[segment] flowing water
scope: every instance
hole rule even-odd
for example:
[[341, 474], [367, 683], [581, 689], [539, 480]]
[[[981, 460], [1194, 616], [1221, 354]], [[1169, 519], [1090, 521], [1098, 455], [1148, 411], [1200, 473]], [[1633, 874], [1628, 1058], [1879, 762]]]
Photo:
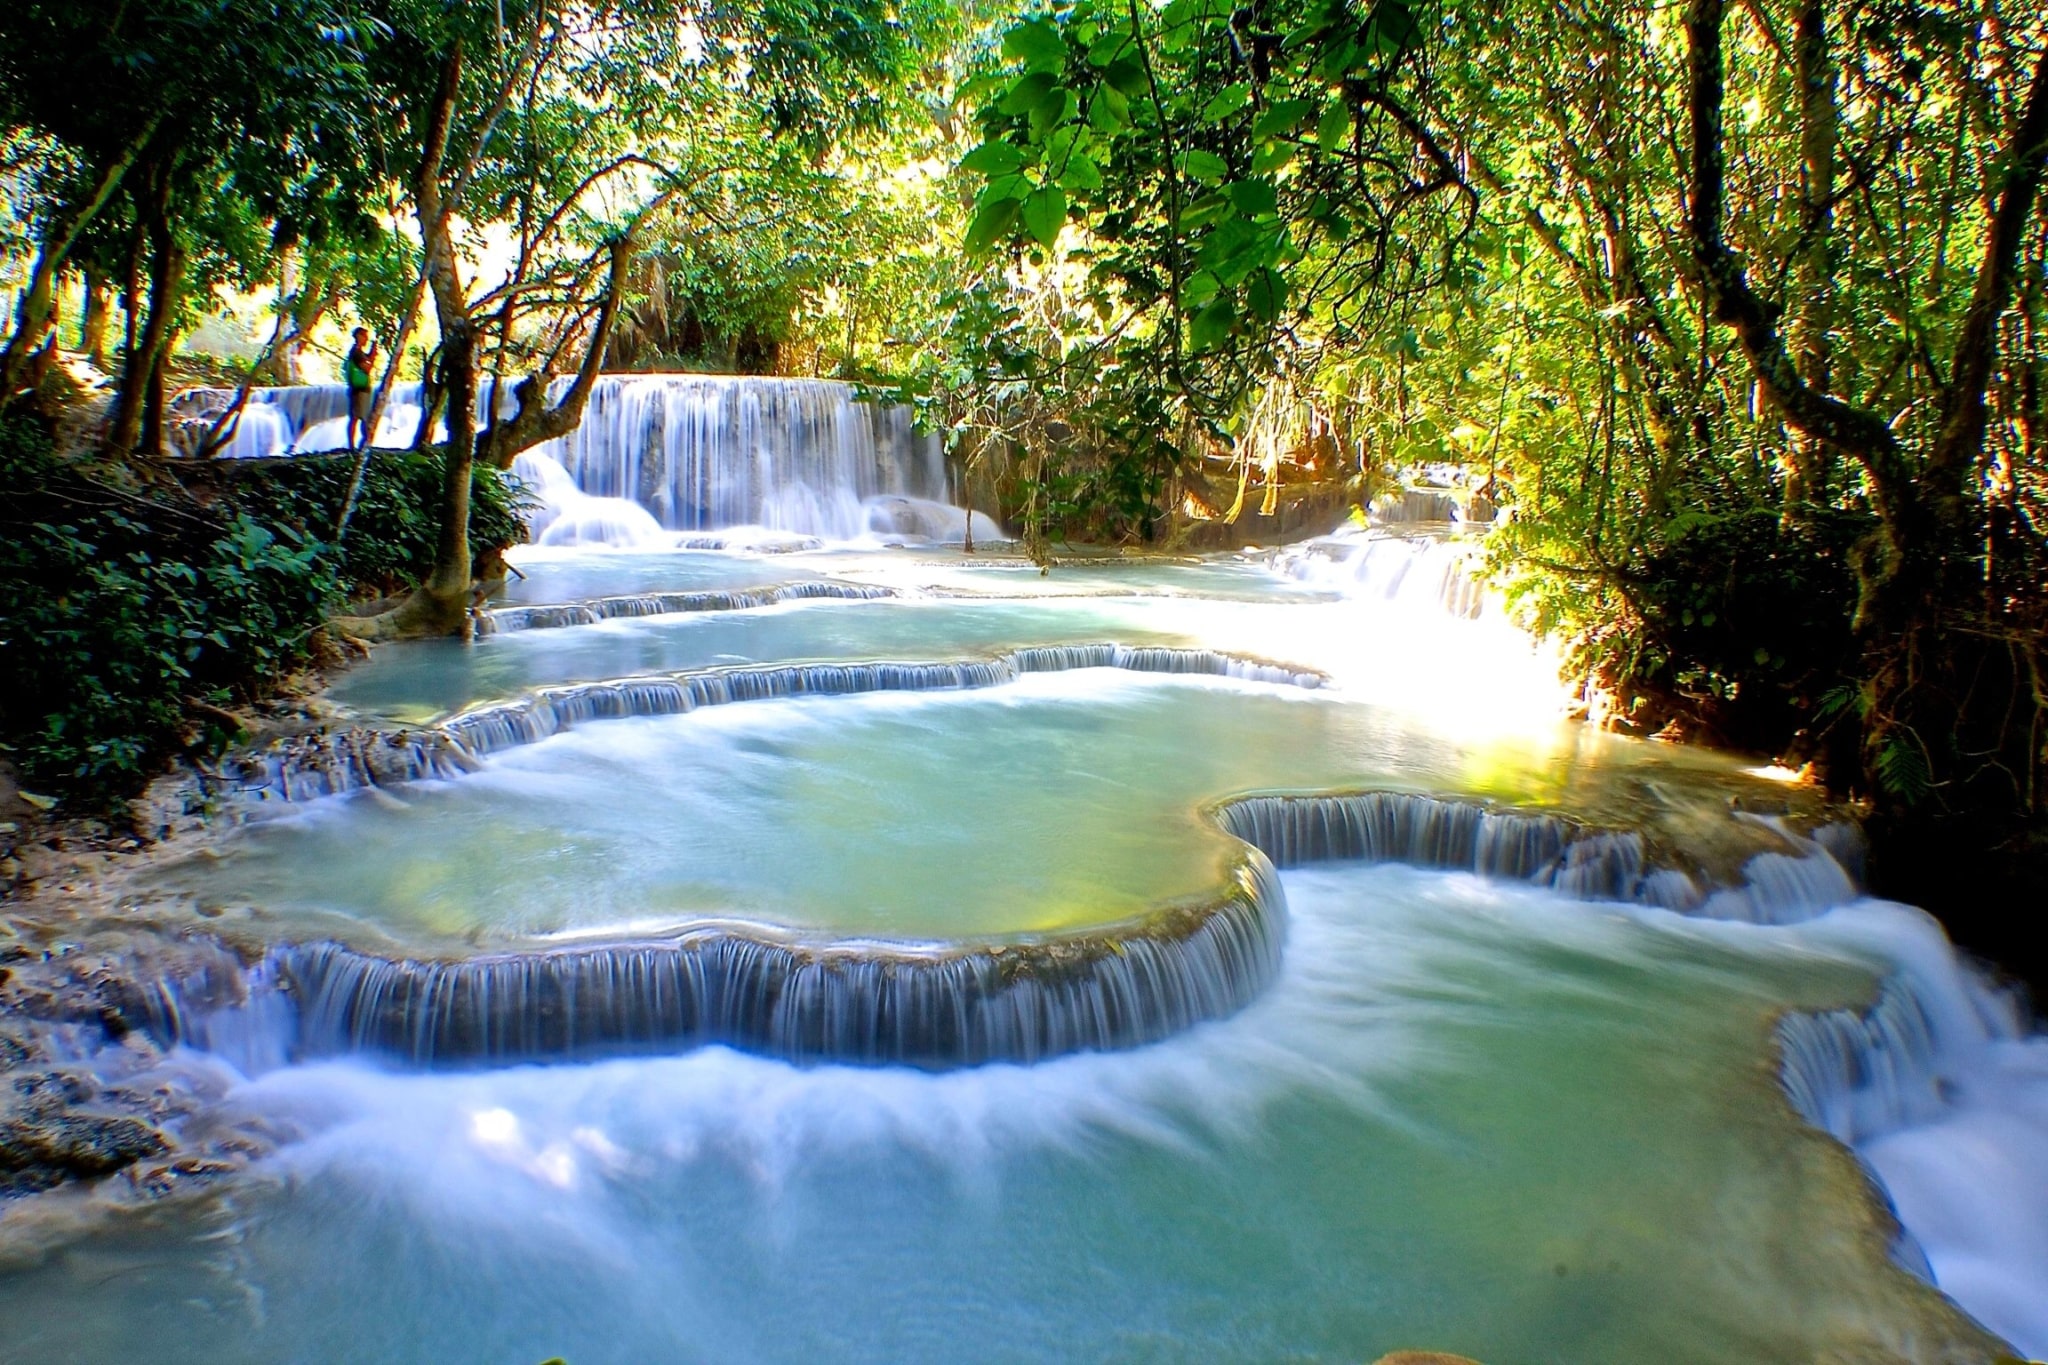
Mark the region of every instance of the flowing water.
[[256, 765], [239, 830], [160, 872], [159, 893], [254, 961], [238, 1005], [167, 984], [164, 1029], [233, 1071], [227, 1106], [293, 1139], [216, 1195], [149, 1211], [0, 1274], [0, 1361], [330, 1361], [1364, 1361], [1402, 1346], [1457, 1351], [1487, 1362], [1991, 1361], [2002, 1347], [2048, 1353], [2048, 1049], [1918, 911], [1860, 897], [1855, 846], [1806, 795], [1721, 755], [1617, 739], [1560, 720], [1554, 664], [1497, 617], [1457, 540], [1348, 532], [1283, 554], [1034, 567], [1008, 559], [862, 545], [770, 554], [684, 546], [694, 422], [731, 391], [615, 392], [604, 430], [647, 429], [634, 488], [592, 478], [608, 447], [559, 460], [582, 498], [638, 497], [667, 538], [642, 551], [532, 546], [475, 643], [389, 646], [338, 682], [332, 698], [411, 765], [315, 768], [305, 750]]

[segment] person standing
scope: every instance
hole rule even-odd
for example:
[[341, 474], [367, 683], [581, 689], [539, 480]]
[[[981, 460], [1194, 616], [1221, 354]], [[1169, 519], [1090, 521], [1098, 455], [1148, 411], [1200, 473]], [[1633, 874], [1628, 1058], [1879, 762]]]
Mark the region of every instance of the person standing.
[[372, 376], [379, 348], [367, 328], [359, 327], [353, 331], [353, 346], [346, 359], [344, 375], [348, 391], [347, 448], [351, 454], [359, 450], [358, 437], [360, 432], [361, 446], [369, 446], [371, 436], [369, 424], [373, 399]]

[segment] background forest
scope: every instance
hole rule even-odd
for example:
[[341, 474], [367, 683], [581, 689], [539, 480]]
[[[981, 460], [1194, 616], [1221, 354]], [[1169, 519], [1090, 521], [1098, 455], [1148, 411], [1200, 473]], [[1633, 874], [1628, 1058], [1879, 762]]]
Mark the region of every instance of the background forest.
[[[1528, 624], [1565, 640], [1596, 720], [1769, 753], [1872, 805], [1888, 890], [1949, 906], [2034, 884], [2048, 792], [2047, 220], [2048, 14], [2011, 0], [1688, 0], [1683, 6], [1309, 0], [1057, 4], [1028, 11], [934, 0], [782, 0], [731, 9], [689, 3], [175, 0], [16, 0], [0, 14], [0, 273], [12, 298], [0, 406], [7, 465], [0, 599], [6, 741], [32, 787], [101, 799], [131, 790], [174, 749], [219, 742], [207, 708], [269, 688], [317, 649], [341, 604], [417, 588], [376, 619], [384, 632], [456, 629], [479, 563], [513, 536], [514, 503], [489, 471], [576, 422], [600, 369], [686, 367], [844, 376], [917, 408], [1039, 557], [1064, 540], [1176, 546], [1196, 522], [1268, 512], [1313, 487], [1361, 502], [1447, 464], [1506, 510], [1486, 555]], [[425, 376], [444, 392], [450, 439], [402, 472], [281, 484], [190, 469], [221, 442], [235, 411], [180, 405], [187, 381], [322, 378], [358, 319], [387, 339], [391, 381]], [[1931, 840], [1980, 853], [1981, 885], [1920, 885]], [[518, 414], [477, 430], [471, 395], [510, 385]]]

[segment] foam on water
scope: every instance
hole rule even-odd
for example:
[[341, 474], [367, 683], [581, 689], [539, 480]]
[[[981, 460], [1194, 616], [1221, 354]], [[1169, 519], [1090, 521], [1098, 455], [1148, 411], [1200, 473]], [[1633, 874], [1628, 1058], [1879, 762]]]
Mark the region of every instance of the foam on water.
[[[1768, 1112], [1771, 1081], [1753, 1065], [1773, 1008], [1846, 993], [1871, 977], [1844, 953], [1779, 946], [1784, 931], [1688, 921], [1445, 873], [1336, 867], [1285, 874], [1296, 923], [1277, 985], [1236, 1016], [1131, 1053], [942, 1073], [785, 1065], [713, 1048], [683, 1056], [451, 1075], [400, 1075], [346, 1061], [280, 1069], [240, 1087], [233, 1102], [300, 1132], [203, 1238], [142, 1232], [140, 1252], [86, 1249], [0, 1286], [0, 1317], [19, 1325], [35, 1358], [102, 1359], [146, 1325], [154, 1359], [232, 1361], [300, 1357], [338, 1339], [376, 1360], [568, 1359], [948, 1360], [970, 1350], [1011, 1360], [1369, 1358], [1403, 1343], [1441, 1346], [1486, 1359], [1736, 1362], [1813, 1358], [1980, 1359], [1984, 1347], [1887, 1261], [1845, 1162]], [[115, 1272], [139, 1254], [146, 1274]]]
[[2020, 1001], [1959, 957], [1933, 918], [1911, 907], [1868, 901], [1804, 927], [1806, 940], [1890, 962], [1894, 970], [1871, 1008], [1792, 1017], [1780, 1027], [1789, 1091], [1807, 1120], [1856, 1148], [1884, 1186], [1936, 1282], [1984, 1323], [2032, 1357], [2048, 1356], [2048, 1039], [2034, 1032]]

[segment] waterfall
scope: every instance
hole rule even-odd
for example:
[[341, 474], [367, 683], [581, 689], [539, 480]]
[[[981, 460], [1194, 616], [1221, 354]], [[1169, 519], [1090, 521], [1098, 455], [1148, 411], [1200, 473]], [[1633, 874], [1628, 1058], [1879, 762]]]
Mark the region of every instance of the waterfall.
[[[1217, 818], [1227, 831], [1264, 852], [1281, 868], [1334, 860], [1394, 861], [1532, 882], [1576, 899], [1623, 901], [1711, 917], [1780, 925], [1808, 918], [1861, 894], [1818, 838], [1800, 835], [1780, 822], [1758, 821], [1796, 850], [1753, 854], [1735, 885], [1704, 888], [1692, 871], [1658, 863], [1638, 832], [1589, 829], [1558, 815], [1494, 809], [1482, 803], [1389, 792], [1241, 798], [1218, 809]], [[1839, 844], [1849, 836], [1829, 834]]]
[[820, 580], [747, 590], [715, 590], [664, 592], [599, 598], [576, 603], [498, 608], [479, 613], [474, 630], [477, 635], [591, 624], [604, 620], [714, 611], [750, 610], [799, 600], [876, 600], [904, 595], [899, 590], [887, 587]]
[[1474, 541], [1440, 535], [1408, 534], [1350, 528], [1274, 552], [1271, 566], [1285, 575], [1359, 600], [1469, 620], [1479, 618], [1487, 608], [1487, 593], [1473, 563]]
[[[1749, 817], [1788, 843], [1793, 851], [1756, 853], [1733, 885], [1704, 887], [1684, 869], [1657, 866], [1639, 834], [1588, 830], [1559, 818], [1394, 793], [1256, 798], [1229, 803], [1216, 813], [1224, 827], [1286, 866], [1335, 859], [1393, 860], [1530, 881], [1578, 898], [1632, 901], [1695, 915], [1773, 925], [1807, 923], [1800, 933], [1891, 965], [1868, 1008], [1788, 1013], [1775, 1026], [1779, 1084], [1794, 1113], [1855, 1151], [1894, 1218], [1892, 1257], [1907, 1269], [1955, 1294], [1958, 1278], [1970, 1281], [1964, 1301], [1993, 1328], [2035, 1340], [2048, 1326], [2037, 1299], [2048, 1192], [2035, 1177], [2048, 1155], [2048, 1043], [2032, 1036], [2024, 1002], [1960, 957], [1933, 917], [1912, 908], [1863, 899], [1854, 874], [1863, 861], [1860, 830], [1837, 823], [1801, 833], [1780, 820]], [[1821, 912], [1853, 902], [1852, 912], [1819, 920]]]
[[[985, 944], [945, 945], [866, 940], [814, 942], [750, 924], [709, 922], [667, 938], [482, 955], [458, 960], [388, 958], [332, 942], [282, 946], [232, 981], [212, 969], [157, 987], [151, 1031], [263, 1066], [316, 1056], [367, 1053], [418, 1066], [462, 1066], [723, 1044], [796, 1061], [956, 1067], [1136, 1046], [1242, 1009], [1276, 974], [1285, 933], [1285, 902], [1275, 866], [1335, 859], [1411, 862], [1551, 885], [1572, 896], [1638, 894], [1651, 875], [1639, 836], [1586, 829], [1558, 817], [1401, 793], [1373, 792], [1344, 795], [1246, 797], [1215, 807], [1211, 817], [1243, 845], [1220, 893], [1206, 904], [1169, 905], [1122, 926]], [[646, 680], [660, 706], [680, 705], [695, 683], [731, 688], [729, 699], [839, 681], [949, 685], [944, 668], [1015, 673], [1015, 663], [971, 665], [883, 665], [876, 671], [782, 669]], [[1821, 1015], [1806, 1050], [1812, 1108], [1824, 1108], [1850, 1026]], [[537, 709], [493, 713], [466, 733], [479, 752], [563, 720]], [[1221, 667], [1188, 651], [1127, 652], [1158, 668]], [[1120, 647], [1081, 646], [1070, 657], [1085, 667]], [[1040, 650], [1025, 662], [1055, 666], [1060, 651]], [[616, 706], [647, 705], [649, 698], [617, 692]]]
[[[910, 409], [858, 400], [851, 385], [838, 381], [685, 374], [600, 376], [577, 429], [523, 454], [516, 469], [542, 500], [533, 530], [536, 541], [552, 544], [649, 544], [663, 532], [700, 534], [752, 527], [799, 537], [846, 540], [870, 536], [927, 541], [959, 541], [971, 522], [976, 540], [1004, 539], [992, 518], [954, 507], [939, 437], [917, 434]], [[252, 389], [246, 415], [223, 456], [264, 457], [340, 450], [345, 444], [347, 389], [339, 384]], [[420, 419], [420, 384], [395, 384], [375, 438], [380, 446], [410, 446]], [[480, 417], [488, 412], [493, 387], [485, 381], [477, 403]], [[516, 406], [509, 384], [496, 401], [503, 416]], [[556, 397], [572, 381], [555, 380]]]
[[977, 946], [787, 941], [744, 926], [707, 926], [671, 939], [445, 961], [391, 960], [327, 942], [276, 949], [231, 993], [209, 978], [161, 985], [151, 1025], [163, 1041], [218, 1048], [261, 1063], [364, 1052], [417, 1066], [455, 1066], [563, 1059], [722, 1044], [802, 1063], [900, 1064], [939, 1069], [997, 1062], [1028, 1063], [1077, 1051], [1131, 1048], [1236, 1012], [1277, 974], [1285, 932], [1285, 899], [1269, 861], [1248, 849], [1213, 905], [1168, 907], [1133, 925], [1093, 933]]
[[1396, 493], [1384, 495], [1376, 501], [1371, 511], [1372, 521], [1382, 524], [1449, 522], [1460, 519], [1461, 509], [1455, 496], [1447, 491], [1428, 489], [1403, 489]]
[[240, 795], [294, 802], [419, 780], [453, 777], [475, 769], [479, 757], [515, 745], [532, 743], [591, 720], [678, 715], [709, 706], [780, 698], [983, 688], [1010, 682], [1022, 674], [1096, 668], [1193, 676], [1213, 676], [1305, 688], [1321, 687], [1324, 675], [1262, 660], [1202, 649], [1097, 644], [1029, 648], [983, 660], [749, 666], [703, 669], [549, 688], [461, 713], [438, 727], [392, 731], [357, 729], [294, 737], [238, 759], [214, 781]]
[[535, 451], [559, 462], [585, 494], [626, 498], [644, 506], [668, 529], [695, 530], [747, 525], [848, 540], [868, 530], [863, 500], [885, 494], [944, 500], [948, 488], [938, 438], [915, 434], [908, 409], [856, 402], [850, 385], [833, 381], [668, 374], [607, 376], [597, 384], [579, 428]]

